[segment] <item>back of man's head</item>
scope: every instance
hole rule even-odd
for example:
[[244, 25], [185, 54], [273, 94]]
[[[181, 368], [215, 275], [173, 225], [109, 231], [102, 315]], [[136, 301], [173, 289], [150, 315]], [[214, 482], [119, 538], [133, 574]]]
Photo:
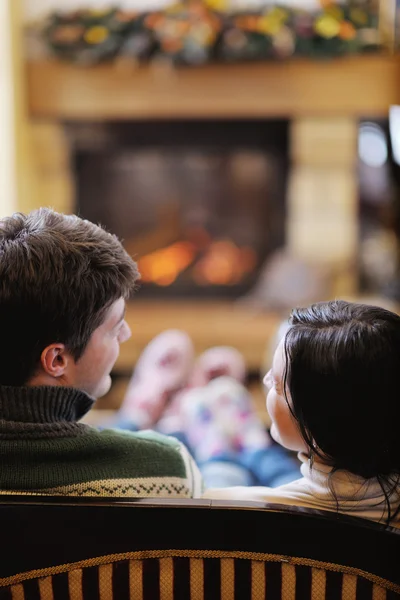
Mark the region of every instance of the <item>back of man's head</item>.
[[0, 221], [0, 385], [18, 386], [27, 384], [34, 374], [39, 364], [41, 353], [46, 346], [55, 342], [62, 342], [76, 361], [81, 357], [93, 332], [101, 323], [108, 308], [119, 298], [127, 298], [139, 277], [136, 265], [126, 252], [117, 238], [99, 227], [76, 216], [65, 216], [44, 207], [27, 215], [17, 213]]

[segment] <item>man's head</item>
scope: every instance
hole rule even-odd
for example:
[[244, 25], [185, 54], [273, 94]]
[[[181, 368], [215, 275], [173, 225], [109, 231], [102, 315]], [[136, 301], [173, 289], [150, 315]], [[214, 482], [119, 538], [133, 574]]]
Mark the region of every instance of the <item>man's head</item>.
[[111, 382], [109, 375], [117, 357], [120, 343], [128, 339], [130, 332], [124, 318], [125, 302], [139, 277], [136, 265], [123, 248], [118, 239], [98, 226], [74, 216], [68, 216], [43, 208], [26, 215], [18, 214], [0, 220], [0, 385], [65, 385], [81, 389], [94, 397], [99, 397], [108, 391]]

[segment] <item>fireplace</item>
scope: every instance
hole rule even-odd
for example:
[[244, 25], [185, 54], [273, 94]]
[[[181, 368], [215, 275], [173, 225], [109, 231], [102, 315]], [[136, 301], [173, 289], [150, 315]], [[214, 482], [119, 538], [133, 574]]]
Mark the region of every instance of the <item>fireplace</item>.
[[[300, 60], [228, 65], [209, 65], [193, 69], [185, 68], [164, 72], [145, 67], [126, 71], [111, 63], [86, 69], [58, 61], [38, 60], [27, 63], [30, 138], [29, 173], [21, 173], [22, 195], [19, 209], [25, 212], [42, 205], [49, 205], [62, 212], [71, 213], [78, 209], [91, 218], [97, 204], [105, 216], [94, 214], [93, 220], [102, 220], [129, 242], [124, 220], [118, 224], [111, 221], [113, 212], [105, 206], [105, 193], [83, 186], [83, 172], [89, 168], [90, 154], [103, 155], [103, 165], [119, 144], [118, 136], [128, 135], [128, 125], [136, 130], [135, 143], [130, 143], [130, 150], [157, 147], [169, 152], [173, 141], [186, 155], [188, 143], [215, 147], [219, 140], [204, 134], [218, 119], [222, 120], [218, 127], [245, 122], [242, 128], [248, 137], [235, 150], [262, 152], [270, 157], [272, 177], [269, 181], [268, 214], [263, 220], [259, 264], [282, 242], [291, 256], [333, 268], [329, 297], [356, 297], [359, 292], [360, 210], [357, 141], [360, 118], [387, 119], [389, 105], [400, 104], [400, 63], [398, 58], [381, 54], [327, 62]], [[186, 330], [191, 336], [198, 354], [212, 345], [234, 345], [243, 353], [249, 370], [256, 373], [263, 363], [267, 341], [272, 338], [281, 314], [270, 309], [256, 310], [247, 303], [215, 298], [206, 302], [199, 298], [176, 298], [182, 277], [166, 287], [148, 283], [127, 306], [127, 319], [135, 335], [122, 347], [116, 370], [128, 373], [144, 346], [163, 329], [174, 327]], [[192, 294], [241, 293], [237, 283], [233, 286], [192, 287]], [[148, 255], [155, 245], [139, 248], [140, 232], [149, 233], [142, 223], [131, 240], [133, 255]], [[161, 143], [160, 127], [173, 127], [174, 135]], [[105, 176], [92, 162], [98, 189]], [[280, 123], [282, 134], [272, 135], [275, 119], [289, 119]], [[106, 194], [115, 204], [123, 198], [117, 191]], [[196, 136], [189, 139], [185, 132], [197, 122]], [[173, 242], [169, 238], [155, 247], [166, 248]], [[258, 140], [249, 142], [250, 128]], [[233, 149], [232, 137], [223, 148]], [[224, 209], [227, 221], [234, 213]], [[88, 192], [95, 194], [91, 199], [82, 197]], [[373, 257], [376, 245], [368, 246]], [[153, 299], [144, 296], [156, 292]]]
[[259, 271], [273, 253], [285, 244], [285, 203], [289, 148], [287, 120], [235, 120], [210, 120], [140, 121], [75, 124], [71, 123], [67, 126], [74, 157], [77, 211], [81, 216], [101, 224], [122, 239], [127, 251], [137, 259], [142, 276], [141, 297], [237, 298], [249, 291], [257, 281]]

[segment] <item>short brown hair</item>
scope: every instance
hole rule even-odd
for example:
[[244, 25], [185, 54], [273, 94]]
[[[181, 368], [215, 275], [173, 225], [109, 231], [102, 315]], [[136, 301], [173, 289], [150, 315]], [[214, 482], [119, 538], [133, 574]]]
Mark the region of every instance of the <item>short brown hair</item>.
[[118, 239], [97, 225], [73, 215], [65, 215], [46, 208], [41, 208], [26, 215], [17, 213], [0, 221], [0, 384], [17, 386], [26, 384], [35, 373], [43, 350], [47, 345], [56, 342], [64, 343], [76, 361], [81, 357], [93, 332], [102, 322], [109, 307], [121, 297], [128, 298], [139, 276], [136, 264], [127, 253]]

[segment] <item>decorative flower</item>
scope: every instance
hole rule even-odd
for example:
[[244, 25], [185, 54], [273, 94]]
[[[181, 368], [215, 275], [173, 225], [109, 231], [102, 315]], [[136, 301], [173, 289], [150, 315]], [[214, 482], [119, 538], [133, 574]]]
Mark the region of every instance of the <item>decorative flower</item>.
[[278, 56], [282, 58], [286, 58], [290, 56], [294, 53], [295, 45], [295, 41], [293, 33], [288, 26], [283, 26], [276, 36], [274, 36], [273, 41], [273, 46], [275, 51]]
[[189, 25], [187, 21], [172, 19], [163, 22], [160, 27], [156, 27], [162, 37], [171, 39], [174, 38], [182, 38], [187, 32]]
[[53, 30], [51, 37], [53, 43], [64, 44], [72, 44], [76, 42], [81, 39], [84, 29], [81, 25], [64, 25], [57, 28]]
[[247, 41], [245, 34], [241, 31], [237, 29], [231, 29], [226, 32], [224, 36], [224, 40], [227, 46], [235, 50], [239, 50], [243, 49], [246, 45]]
[[302, 38], [312, 38], [314, 34], [314, 24], [311, 15], [305, 14], [296, 15], [294, 23], [294, 27], [295, 33]]
[[186, 9], [187, 11], [187, 7], [188, 6], [183, 3], [177, 3], [175, 4], [167, 5], [165, 12], [166, 14], [170, 14], [183, 13]]
[[367, 13], [363, 10], [359, 8], [354, 8], [350, 10], [350, 17], [353, 22], [357, 25], [362, 26], [366, 26], [368, 23], [368, 17]]
[[219, 12], [226, 12], [229, 8], [229, 4], [228, 0], [205, 0], [205, 2], [206, 6], [212, 10]]
[[340, 23], [335, 18], [328, 14], [324, 14], [316, 19], [314, 23], [314, 28], [317, 34], [327, 39], [335, 37], [339, 34], [340, 28]]
[[94, 18], [101, 19], [105, 17], [111, 13], [111, 9], [88, 9], [86, 12], [87, 16]]
[[135, 20], [137, 17], [139, 13], [136, 11], [128, 11], [118, 10], [115, 15], [115, 19], [120, 22], [123, 23], [128, 23]]
[[[117, 7], [99, 10], [81, 10], [64, 13], [53, 12], [40, 28], [43, 36], [52, 52], [75, 63], [88, 65], [112, 58], [131, 58], [138, 61], [166, 61], [170, 63], [199, 64], [214, 60], [255, 60], [277, 57], [282, 58], [293, 54], [312, 57], [324, 55], [334, 56], [348, 52], [352, 53], [379, 47], [381, 43], [377, 26], [378, 14], [374, 4], [365, 0], [349, 0], [345, 3], [338, 0], [320, 0], [321, 9], [316, 11], [279, 6], [280, 0], [271, 1], [268, 9], [234, 12], [229, 13], [232, 0], [176, 0], [176, 3], [156, 12], [126, 10]], [[321, 43], [320, 37], [326, 39], [327, 43]]]
[[109, 31], [106, 26], [98, 25], [89, 28], [85, 33], [84, 36], [85, 41], [89, 44], [94, 45], [100, 44], [106, 40], [109, 36]]
[[371, 27], [372, 28], [364, 28], [358, 31], [358, 37], [362, 42], [364, 44], [371, 47], [379, 47], [381, 40], [381, 36], [379, 30]]
[[254, 15], [244, 16], [237, 17], [234, 21], [235, 26], [239, 29], [245, 31], [251, 31], [253, 32], [258, 30], [259, 17]]
[[201, 23], [203, 24], [199, 24], [192, 28], [190, 36], [192, 38], [197, 42], [202, 45], [208, 46], [212, 44], [215, 38], [215, 30], [211, 26], [206, 23]]
[[258, 24], [257, 28], [259, 32], [269, 35], [276, 35], [282, 28], [288, 16], [288, 12], [283, 9], [279, 8], [273, 8], [272, 10], [268, 11], [266, 15], [258, 19]]
[[162, 25], [166, 20], [165, 16], [161, 13], [153, 13], [149, 15], [148, 15], [145, 20], [145, 25], [150, 29], [155, 29]]
[[340, 25], [339, 37], [344, 40], [352, 40], [356, 37], [357, 33], [357, 32], [353, 24], [348, 21], [343, 21]]
[[271, 18], [268, 14], [266, 16], [258, 18], [257, 30], [261, 33], [268, 35], [274, 35], [278, 33], [282, 26], [281, 21], [276, 19]]
[[278, 7], [274, 7], [269, 13], [272, 17], [284, 22], [288, 19], [289, 15], [288, 11], [285, 9]]
[[80, 10], [76, 10], [69, 13], [65, 13], [57, 14], [57, 18], [61, 24], [75, 23], [80, 20], [85, 11]]
[[164, 50], [169, 53], [176, 53], [182, 49], [183, 48], [183, 44], [182, 40], [175, 38], [166, 38], [161, 41], [161, 45]]
[[331, 5], [333, 6], [328, 6], [325, 11], [326, 13], [327, 14], [331, 16], [335, 19], [340, 21], [344, 18], [344, 14], [343, 9], [336, 5]]

